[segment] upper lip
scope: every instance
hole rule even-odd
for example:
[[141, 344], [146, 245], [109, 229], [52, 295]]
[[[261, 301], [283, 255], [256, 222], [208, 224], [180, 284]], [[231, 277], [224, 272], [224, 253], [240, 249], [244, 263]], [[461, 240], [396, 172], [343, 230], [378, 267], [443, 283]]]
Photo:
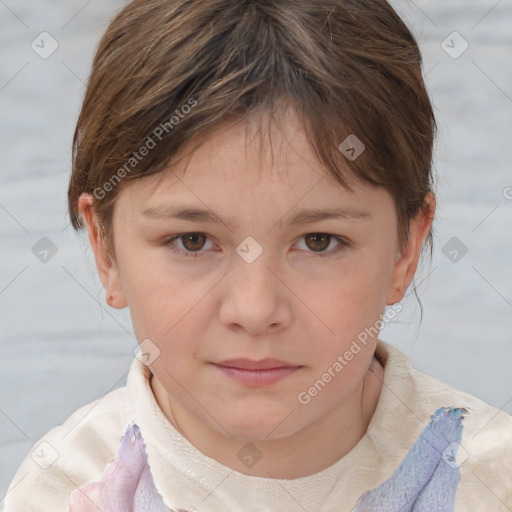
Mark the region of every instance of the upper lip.
[[243, 358], [236, 359], [225, 360], [215, 364], [220, 366], [243, 369], [256, 370], [261, 370], [277, 368], [290, 367], [295, 367], [298, 365], [293, 365], [285, 362], [281, 360], [273, 358], [268, 358], [260, 360], [254, 360]]

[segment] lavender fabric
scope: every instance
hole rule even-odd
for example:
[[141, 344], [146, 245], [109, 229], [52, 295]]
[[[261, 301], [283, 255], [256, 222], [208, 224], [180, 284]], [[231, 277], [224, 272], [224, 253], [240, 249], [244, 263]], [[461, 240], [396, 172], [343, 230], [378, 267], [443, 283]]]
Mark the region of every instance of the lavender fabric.
[[120, 512], [124, 511], [137, 512], [169, 512], [155, 486], [147, 460], [145, 445], [139, 427], [134, 423], [130, 423], [127, 427], [119, 445], [117, 458], [106, 467], [99, 482], [92, 482], [74, 491], [70, 496], [71, 512], [87, 512], [99, 509], [103, 512]]
[[460, 471], [456, 461], [456, 457], [462, 434], [462, 419], [467, 411], [461, 408], [445, 407], [437, 410], [419, 438], [408, 453], [400, 466], [390, 478], [378, 487], [367, 492], [361, 497], [352, 512], [453, 512], [456, 492], [460, 479]]

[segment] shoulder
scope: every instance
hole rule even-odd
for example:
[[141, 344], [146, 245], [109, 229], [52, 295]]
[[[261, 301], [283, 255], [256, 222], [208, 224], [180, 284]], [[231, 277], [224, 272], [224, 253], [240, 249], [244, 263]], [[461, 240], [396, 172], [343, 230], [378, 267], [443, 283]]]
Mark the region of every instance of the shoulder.
[[457, 446], [457, 458], [456, 462], [460, 469], [460, 486], [456, 502], [456, 510], [471, 510], [476, 504], [485, 505], [495, 511], [509, 511], [512, 506], [512, 417], [505, 412], [486, 403], [476, 397], [428, 377], [429, 382], [434, 382], [440, 398], [444, 395], [444, 401], [451, 400], [450, 404], [463, 408], [467, 411], [464, 417], [461, 443]]
[[131, 421], [131, 410], [126, 387], [121, 387], [79, 408], [60, 425], [53, 428], [36, 441], [18, 469], [4, 500], [4, 512], [26, 512], [51, 510], [56, 512], [69, 510], [68, 496], [76, 488], [99, 477], [107, 464], [116, 457], [117, 447], [127, 424]]
[[462, 422], [462, 436], [456, 447], [457, 451], [456, 463], [460, 470], [460, 480], [454, 510], [473, 510], [477, 506], [485, 505], [494, 511], [508, 511], [512, 509], [512, 417], [505, 412], [484, 402], [478, 398], [422, 373], [411, 367], [405, 355], [389, 344], [380, 342], [380, 350], [386, 352], [385, 357], [390, 364], [390, 372], [396, 385], [395, 393], [403, 393], [402, 397], [411, 411], [426, 423], [428, 417], [441, 407], [451, 407], [465, 410]]

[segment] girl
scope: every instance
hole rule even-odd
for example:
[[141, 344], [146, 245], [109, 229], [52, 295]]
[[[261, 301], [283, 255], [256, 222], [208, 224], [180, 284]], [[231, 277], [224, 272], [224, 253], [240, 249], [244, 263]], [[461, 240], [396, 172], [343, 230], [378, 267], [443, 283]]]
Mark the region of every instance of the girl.
[[74, 229], [86, 227], [109, 306], [129, 309], [140, 350], [132, 364], [127, 385], [80, 409], [44, 436], [22, 464], [5, 499], [5, 512], [40, 510], [84, 512], [90, 510], [307, 511], [510, 510], [512, 506], [512, 417], [412, 369], [403, 353], [378, 338], [380, 328], [397, 314], [425, 247], [432, 246], [432, 225], [436, 206], [431, 169], [436, 124], [421, 72], [421, 56], [412, 34], [385, 0], [244, 1], [226, 0], [134, 0], [119, 13], [108, 28], [98, 48], [74, 138], [73, 169], [69, 186], [69, 212]]

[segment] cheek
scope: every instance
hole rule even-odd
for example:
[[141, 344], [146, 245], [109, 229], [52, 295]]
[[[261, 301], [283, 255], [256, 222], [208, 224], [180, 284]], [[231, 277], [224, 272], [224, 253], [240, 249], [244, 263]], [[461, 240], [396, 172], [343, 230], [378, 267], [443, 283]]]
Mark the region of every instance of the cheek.
[[125, 250], [120, 265], [122, 286], [128, 305], [133, 325], [138, 339], [152, 338], [162, 340], [172, 327], [192, 307], [188, 304], [194, 301], [193, 287], [190, 281], [176, 271], [172, 272], [172, 267], [163, 265], [161, 259], [147, 257], [152, 251]]
[[334, 364], [338, 357], [346, 354], [347, 364], [342, 362], [343, 370], [339, 373], [332, 369], [337, 377], [333, 382], [349, 382], [359, 376], [359, 372], [368, 366], [381, 325], [381, 319], [384, 312], [387, 293], [387, 273], [384, 262], [363, 255], [352, 265], [347, 265], [346, 269], [336, 280], [332, 280], [323, 286], [319, 286], [311, 309], [318, 312], [318, 316], [322, 321], [323, 334], [320, 338], [322, 345], [322, 351], [307, 349], [313, 361], [322, 361], [317, 368], [329, 368]]
[[372, 320], [381, 313], [384, 306], [383, 297], [385, 297], [384, 280], [375, 267], [361, 266], [346, 274], [344, 278], [330, 284], [324, 292], [325, 297], [329, 297], [328, 302], [324, 301], [321, 311], [328, 312], [332, 325], [343, 327], [345, 333], [353, 335], [360, 329], [365, 327], [368, 322]]
[[139, 273], [130, 284], [131, 297], [134, 300], [129, 300], [130, 313], [136, 337], [139, 341], [149, 339], [159, 348], [165, 368], [173, 368], [179, 372], [192, 364], [199, 354], [212, 318], [213, 307], [211, 289], [215, 283], [210, 280], [199, 280], [195, 282], [177, 273], [163, 277], [157, 273], [153, 275], [154, 267], [149, 274]]

